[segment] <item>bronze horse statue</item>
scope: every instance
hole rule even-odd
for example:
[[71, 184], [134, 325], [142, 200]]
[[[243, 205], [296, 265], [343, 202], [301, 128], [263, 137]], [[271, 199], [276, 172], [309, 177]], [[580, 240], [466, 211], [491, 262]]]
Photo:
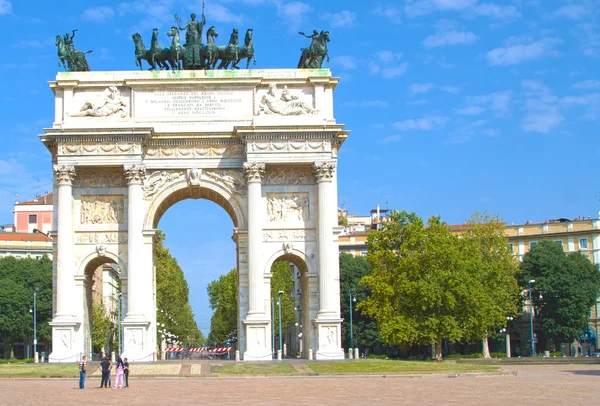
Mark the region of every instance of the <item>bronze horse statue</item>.
[[55, 44], [58, 48], [58, 60], [59, 58], [58, 66], [60, 67], [62, 63], [63, 68], [67, 71], [91, 71], [85, 55], [91, 53], [91, 50], [84, 52], [76, 50], [72, 53], [65, 44], [63, 36], [57, 35], [56, 37]]
[[135, 46], [135, 51], [136, 65], [143, 71], [142, 60], [144, 60], [151, 66], [150, 70], [157, 70], [157, 64], [160, 70], [164, 69], [168, 70], [170, 65], [174, 70], [174, 63], [171, 59], [171, 52], [169, 48], [162, 48], [157, 53], [153, 53], [145, 47], [142, 39], [140, 33], [134, 33], [132, 36]]
[[301, 48], [301, 56], [297, 68], [321, 68], [326, 56], [329, 63], [329, 57], [328, 53], [327, 44], [330, 40], [330, 36], [329, 31], [321, 31], [316, 42], [313, 47]]
[[250, 27], [246, 33], [244, 42], [244, 46], [237, 48], [236, 52], [232, 52], [231, 48], [223, 47], [224, 49], [222, 53], [220, 50], [220, 55], [221, 63], [218, 67], [218, 69], [227, 69], [230, 63], [232, 68], [237, 69], [241, 69], [236, 65], [243, 59], [247, 59], [246, 69], [248, 69], [252, 59], [256, 65], [256, 59], [254, 55], [254, 50], [252, 36], [253, 31]]

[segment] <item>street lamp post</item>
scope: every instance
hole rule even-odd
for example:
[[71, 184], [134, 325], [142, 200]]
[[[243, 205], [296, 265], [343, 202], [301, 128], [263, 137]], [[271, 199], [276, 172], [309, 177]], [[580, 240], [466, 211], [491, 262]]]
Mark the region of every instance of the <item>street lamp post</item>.
[[510, 335], [512, 331], [512, 329], [510, 325], [513, 321], [514, 320], [512, 316], [506, 316], [507, 324], [506, 328], [501, 329], [501, 333], [505, 334], [506, 356], [507, 358], [511, 358], [511, 349], [510, 345], [511, 345]]
[[534, 281], [533, 279], [528, 281], [529, 298], [530, 304], [530, 326], [531, 348], [531, 356], [535, 358], [535, 341], [533, 323], [533, 308], [532, 297], [531, 284], [535, 283], [535, 279]]
[[281, 296], [284, 292], [279, 290], [278, 295], [278, 303], [277, 301], [278, 306], [278, 310], [279, 328], [279, 344], [278, 357], [280, 360], [279, 352], [282, 352], [282, 330], [281, 309]]
[[271, 298], [271, 308], [272, 312], [271, 316], [272, 334], [272, 353], [273, 359], [275, 356], [275, 328], [274, 323], [275, 319], [274, 300], [274, 298]]
[[118, 304], [117, 306], [118, 310], [118, 321], [117, 319], [118, 325], [118, 348], [119, 356], [120, 356], [122, 352], [121, 343], [121, 300], [122, 294], [120, 291], [117, 296]]
[[34, 363], [38, 363], [37, 342], [37, 310], [36, 306], [37, 298], [37, 293], [40, 289], [36, 287], [34, 290], [33, 299], [34, 297], [33, 306], [33, 312], [34, 330], [33, 345], [34, 359]]
[[354, 290], [353, 288], [349, 288], [349, 315], [350, 335], [350, 349], [354, 349], [353, 342], [353, 302], [357, 302], [355, 297], [353, 297]]

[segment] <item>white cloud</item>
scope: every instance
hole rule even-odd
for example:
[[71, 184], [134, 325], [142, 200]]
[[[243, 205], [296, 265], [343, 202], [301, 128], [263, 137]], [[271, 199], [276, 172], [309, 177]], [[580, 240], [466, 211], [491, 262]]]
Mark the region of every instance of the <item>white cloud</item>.
[[357, 13], [345, 10], [338, 13], [324, 13], [321, 17], [322, 20], [329, 20], [331, 27], [349, 27], [354, 25], [356, 21], [356, 14]]
[[408, 68], [408, 63], [403, 63], [396, 65], [394, 65], [404, 54], [387, 50], [382, 50], [375, 53], [375, 57], [376, 61], [369, 62], [369, 70], [371, 74], [380, 76], [384, 78], [392, 78], [405, 74]]
[[385, 143], [398, 142], [402, 140], [402, 136], [397, 134], [393, 135], [392, 135], [385, 137], [384, 137], [378, 140], [379, 143]]
[[352, 70], [357, 68], [356, 62], [356, 58], [353, 56], [343, 55], [338, 56], [333, 58], [333, 62], [338, 64], [341, 65], [344, 70]]
[[586, 81], [581, 81], [573, 84], [572, 87], [576, 89], [600, 89], [600, 80], [584, 80]]
[[297, 1], [285, 3], [278, 5], [278, 13], [283, 16], [291, 20], [296, 19], [302, 18], [304, 14], [305, 14], [312, 10], [311, 6], [305, 3]]
[[502, 131], [499, 129], [493, 128], [490, 128], [482, 130], [482, 134], [486, 135], [487, 136], [498, 136], [502, 134]]
[[462, 90], [458, 87], [452, 86], [444, 86], [440, 88], [441, 91], [452, 94], [456, 94], [460, 92]]
[[407, 71], [408, 67], [408, 63], [402, 63], [400, 65], [381, 69], [380, 74], [383, 78], [395, 78], [395, 77], [403, 75]]
[[518, 64], [525, 61], [541, 59], [541, 58], [560, 55], [560, 53], [554, 49], [555, 45], [562, 43], [561, 40], [554, 38], [547, 38], [527, 44], [512, 45], [505, 47], [496, 48], [488, 52], [486, 57], [490, 66], [511, 65]]
[[455, 12], [467, 15], [477, 15], [500, 19], [506, 19], [517, 18], [521, 16], [518, 10], [513, 5], [503, 6], [491, 3], [481, 3], [477, 0], [406, 0], [406, 4], [404, 8], [405, 14], [409, 17], [416, 17], [436, 12]]
[[5, 15], [12, 14], [12, 6], [11, 1], [7, 0], [0, 0], [0, 15]]
[[392, 23], [399, 24], [401, 21], [401, 17], [402, 11], [400, 8], [396, 8], [391, 6], [386, 6], [384, 7], [376, 7], [374, 10], [374, 14], [388, 18]]
[[449, 121], [448, 117], [438, 116], [428, 116], [417, 119], [409, 119], [402, 121], [393, 123], [393, 125], [396, 129], [401, 131], [416, 130], [420, 130], [427, 131], [437, 129], [443, 127], [443, 125]]
[[569, 4], [565, 5], [556, 11], [555, 14], [557, 16], [565, 17], [572, 20], [578, 20], [584, 17], [587, 13], [587, 9], [584, 5], [580, 4]]
[[454, 45], [470, 44], [475, 42], [478, 38], [478, 36], [471, 32], [451, 31], [445, 32], [440, 32], [425, 38], [422, 43], [426, 48], [430, 48], [443, 46]]
[[460, 109], [458, 109], [457, 112], [462, 115], [478, 115], [486, 111], [487, 110], [483, 107], [479, 106], [470, 106]]
[[243, 20], [242, 16], [234, 14], [231, 10], [219, 4], [211, 4], [207, 7], [206, 12], [207, 20], [215, 21], [222, 23], [229, 23], [240, 24]]
[[433, 89], [436, 86], [432, 83], [423, 83], [421, 84], [412, 84], [409, 88], [411, 95], [415, 96], [414, 95], [426, 93]]
[[390, 63], [398, 60], [402, 58], [403, 54], [401, 53], [391, 51], [387, 50], [383, 50], [376, 52], [376, 56], [379, 61], [385, 64], [386, 63]]
[[108, 20], [114, 16], [115, 12], [111, 7], [103, 6], [98, 7], [89, 8], [84, 11], [82, 17], [83, 20], [98, 22], [104, 22]]
[[590, 23], [581, 24], [577, 27], [578, 35], [577, 35], [580, 40], [582, 50], [585, 56], [596, 57], [600, 56], [600, 34], [597, 29], [597, 25]]
[[558, 98], [552, 94], [550, 88], [541, 82], [532, 80], [523, 80], [521, 84], [526, 96], [526, 98], [523, 109], [525, 111], [525, 115], [521, 121], [521, 126], [525, 132], [537, 132], [545, 134], [549, 133], [564, 120], [558, 104]]

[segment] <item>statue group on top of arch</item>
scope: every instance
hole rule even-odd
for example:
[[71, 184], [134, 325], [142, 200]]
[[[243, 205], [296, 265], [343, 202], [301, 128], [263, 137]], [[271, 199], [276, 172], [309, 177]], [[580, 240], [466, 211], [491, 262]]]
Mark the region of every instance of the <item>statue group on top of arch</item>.
[[[189, 21], [182, 26], [182, 20], [176, 13], [174, 19], [175, 23], [166, 34], [171, 40], [171, 45], [167, 47], [159, 46], [159, 31], [157, 27], [153, 29], [150, 48], [146, 48], [140, 34], [135, 32], [132, 36], [135, 46], [135, 54], [136, 66], [143, 70], [142, 61], [146, 61], [150, 66], [150, 70], [163, 69], [167, 70], [228, 69], [239, 69], [238, 64], [246, 58], [246, 65], [245, 69], [249, 69], [251, 60], [256, 66], [256, 61], [252, 36], [254, 31], [250, 28], [246, 31], [243, 45], [239, 46], [239, 33], [237, 28], [233, 28], [228, 44], [224, 46], [218, 46], [215, 40], [219, 35], [215, 26], [210, 26], [206, 33], [206, 43], [202, 42], [204, 28], [206, 24], [203, 0], [201, 18], [197, 19], [196, 14], [192, 13]], [[321, 68], [326, 57], [329, 62], [327, 43], [331, 40], [329, 31], [319, 31], [315, 29], [310, 36], [300, 31], [303, 37], [311, 39], [311, 43], [308, 47], [302, 48], [297, 68]], [[77, 30], [73, 30], [73, 35], [56, 36], [59, 61], [67, 71], [90, 71], [85, 55], [91, 51], [83, 52], [74, 50], [73, 39]], [[185, 31], [185, 45], [181, 42], [180, 31]]]

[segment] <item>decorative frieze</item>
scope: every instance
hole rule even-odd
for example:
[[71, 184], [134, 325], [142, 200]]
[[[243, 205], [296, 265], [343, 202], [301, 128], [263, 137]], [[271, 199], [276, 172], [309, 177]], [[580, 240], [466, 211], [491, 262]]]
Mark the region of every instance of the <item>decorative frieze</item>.
[[311, 168], [307, 167], [278, 167], [274, 168], [269, 168], [266, 173], [265, 185], [289, 185], [310, 184], [314, 184], [314, 176]]
[[106, 244], [127, 243], [127, 232], [87, 232], [83, 233], [76, 233], [76, 240], [77, 244], [91, 244], [95, 245], [102, 244]]
[[135, 183], [143, 183], [146, 175], [146, 169], [144, 165], [125, 165], [124, 168], [125, 175], [128, 184]]
[[58, 146], [58, 155], [113, 155], [136, 154], [141, 154], [141, 145], [137, 143], [108, 143], [104, 144], [96, 143], [72, 143], [68, 144], [63, 144]]
[[250, 150], [253, 152], [326, 152], [331, 144], [324, 141], [299, 141], [285, 140], [283, 141], [255, 142], [250, 143]]
[[76, 187], [91, 188], [125, 187], [126, 185], [123, 173], [119, 172], [109, 172], [97, 170], [91, 170], [77, 169], [77, 176], [74, 181], [73, 185]]
[[124, 198], [120, 195], [110, 195], [100, 196], [102, 195], [89, 196], [81, 196], [81, 224], [124, 224]]
[[265, 163], [244, 163], [243, 166], [245, 173], [246, 178], [248, 182], [261, 182], [265, 174]]
[[56, 181], [60, 185], [72, 185], [74, 179], [76, 175], [74, 166], [64, 165], [53, 165], [53, 169]]
[[149, 146], [146, 151], [146, 156], [150, 158], [237, 158], [244, 157], [245, 153], [245, 145], [237, 145], [223, 146], [213, 145], [211, 146], [198, 146], [194, 147], [178, 146]]
[[267, 213], [269, 221], [278, 222], [291, 220], [294, 221], [306, 221], [310, 219], [310, 201], [307, 193], [267, 193]]
[[320, 162], [314, 164], [314, 175], [317, 181], [330, 181], [333, 179], [333, 175], [336, 168], [335, 163], [329, 162]]
[[[247, 193], [246, 185], [244, 181], [243, 173], [241, 170], [231, 169], [226, 169], [222, 170], [205, 170], [202, 172], [207, 178], [229, 190], [232, 195], [237, 194], [245, 198]], [[263, 165], [263, 173], [264, 171], [264, 163]]]
[[162, 170], [160, 171], [156, 171], [144, 179], [142, 187], [143, 194], [143, 198], [147, 200], [151, 199], [154, 195], [170, 183], [171, 183], [180, 179], [186, 174], [182, 171], [172, 171]]
[[312, 229], [265, 229], [263, 232], [263, 239], [265, 242], [278, 241], [316, 241], [316, 230]]

